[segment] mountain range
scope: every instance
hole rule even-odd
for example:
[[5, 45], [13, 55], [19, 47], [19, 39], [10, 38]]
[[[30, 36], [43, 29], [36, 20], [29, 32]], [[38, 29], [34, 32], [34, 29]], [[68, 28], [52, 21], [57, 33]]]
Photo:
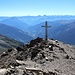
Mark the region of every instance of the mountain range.
[[66, 24], [62, 26], [61, 26], [58, 28], [56, 30], [58, 34], [54, 36], [55, 38], [66, 43], [75, 45], [75, 40], [74, 42], [75, 38], [75, 22], [71, 22], [73, 23]]
[[70, 14], [70, 16], [66, 15], [62, 16], [63, 15], [59, 16], [60, 15], [56, 16], [45, 16], [47, 15], [42, 16], [38, 15], [40, 16], [26, 16], [10, 17], [0, 17], [0, 33], [14, 39], [18, 41], [20, 41], [24, 43], [26, 43], [35, 37], [36, 39], [36, 37], [40, 37], [45, 38], [45, 29], [40, 26], [45, 25], [45, 21], [48, 21], [48, 25], [49, 25], [52, 27], [48, 29], [48, 34], [49, 38], [53, 38], [61, 41], [65, 43], [71, 44], [75, 44], [75, 42], [73, 41], [75, 37], [74, 29], [75, 23], [75, 16], [71, 16]]
[[32, 39], [34, 38], [30, 35], [30, 34], [19, 29], [5, 24], [0, 23], [0, 34], [2, 34], [9, 37], [21, 42], [26, 43]]
[[5, 19], [0, 22], [3, 23], [7, 25], [15, 27], [19, 29], [22, 29], [24, 32], [29, 26], [29, 25], [23, 22], [16, 17], [10, 17], [12, 18]]
[[[38, 16], [17, 16], [17, 17], [15, 16], [15, 17], [0, 17], [0, 22], [6, 23], [5, 22], [9, 23], [8, 21], [11, 21], [12, 22], [11, 19], [13, 20], [16, 19], [16, 20], [19, 20], [22, 23], [23, 22], [23, 23], [26, 23], [27, 25], [35, 25], [46, 21], [56, 21], [56, 20], [72, 20], [75, 19], [75, 16], [72, 16], [72, 15], [44, 15], [44, 16], [38, 15]], [[9, 20], [7, 21], [7, 20]], [[10, 23], [10, 24], [12, 24]]]
[[[75, 32], [74, 34], [75, 30], [75, 21], [74, 20], [70, 21], [72, 20], [68, 21], [70, 20], [60, 20], [56, 21], [52, 21], [50, 22], [49, 20], [48, 25], [49, 25], [52, 27], [48, 29], [48, 36], [49, 38], [53, 38], [61, 41], [68, 44], [75, 44], [75, 41], [73, 41], [75, 37]], [[29, 28], [29, 32], [31, 32], [31, 34], [35, 34], [32, 36], [37, 37], [39, 37], [37, 36], [44, 38], [45, 38], [45, 28], [42, 28], [42, 25], [45, 25], [45, 22], [41, 23], [37, 25], [33, 26]], [[33, 32], [33, 30], [34, 30], [34, 31]]]

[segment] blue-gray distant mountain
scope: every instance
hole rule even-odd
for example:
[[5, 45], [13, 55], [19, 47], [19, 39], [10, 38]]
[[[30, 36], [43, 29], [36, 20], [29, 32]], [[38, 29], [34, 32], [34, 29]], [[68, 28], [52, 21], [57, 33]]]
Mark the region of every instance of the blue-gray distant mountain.
[[[14, 17], [0, 17], [1, 20], [0, 21], [1, 21], [4, 23], [4, 22], [10, 25], [11, 25], [11, 22], [13, 26], [13, 24], [16, 25], [17, 24], [22, 26], [25, 25], [25, 26], [31, 25], [35, 25], [46, 21], [50, 21], [63, 20], [70, 20], [75, 19], [75, 16], [67, 15], [50, 15], [52, 16], [48, 15], [44, 15], [44, 16], [39, 15], [37, 16], [22, 16], [18, 17], [20, 16]], [[2, 20], [3, 20], [4, 21], [2, 21]], [[22, 24], [21, 25], [21, 23], [22, 23]], [[27, 24], [28, 24], [29, 25], [27, 25]]]
[[9, 19], [9, 17], [0, 17], [0, 21], [7, 19]]
[[[42, 16], [38, 15], [40, 16], [27, 16], [13, 17], [5, 17], [7, 18], [3, 17], [0, 17], [0, 20], [1, 22], [10, 26], [12, 26], [22, 30], [30, 33], [32, 36], [37, 37], [43, 37], [44, 39], [45, 35], [45, 31], [44, 33], [45, 29], [40, 26], [45, 25], [45, 21], [48, 21], [48, 24], [53, 27], [49, 28], [49, 35], [48, 33], [49, 38], [52, 38], [57, 39], [66, 43], [73, 44], [75, 44], [75, 42], [71, 40], [74, 38], [74, 28], [75, 16], [71, 16], [70, 14], [70, 16], [66, 15], [62, 16], [63, 15], [59, 16], [60, 15], [56, 16], [45, 16], [47, 15]], [[70, 26], [69, 25], [73, 26], [72, 27], [72, 28], [69, 29]], [[17, 37], [16, 35], [15, 39]], [[67, 30], [69, 31], [66, 31]], [[73, 36], [70, 36], [71, 35]]]
[[[59, 20], [55, 21], [48, 21], [48, 25], [52, 27], [50, 29], [49, 27], [50, 33], [55, 33], [55, 31], [57, 28], [66, 24], [68, 24], [72, 22], [73, 22], [73, 20], [69, 21], [71, 20]], [[44, 33], [45, 30], [46, 29], [41, 27], [46, 24], [45, 23], [45, 22], [38, 24], [34, 26], [29, 27], [28, 29], [31, 34], [34, 34], [35, 37], [39, 36], [37, 35], [41, 36], [42, 38], [42, 36], [45, 32]], [[54, 35], [56, 34], [52, 34], [52, 36]], [[40, 34], [41, 34], [42, 35], [40, 35]]]
[[14, 27], [3, 24], [0, 23], [0, 34], [2, 34], [9, 37], [21, 42], [25, 43], [31, 40], [32, 39], [34, 38], [30, 35], [30, 34], [19, 29]]
[[46, 21], [50, 21], [63, 20], [70, 20], [75, 19], [75, 16], [67, 15], [50, 15], [52, 16], [48, 15], [44, 15], [44, 16], [39, 15], [37, 16], [25, 16], [19, 17], [17, 18], [27, 24], [31, 25], [35, 25]]
[[[75, 36], [75, 20], [61, 20], [57, 21], [54, 21], [48, 22], [48, 26], [49, 25], [52, 27], [48, 29], [49, 34], [48, 32], [48, 34], [49, 38], [53, 38], [64, 42], [64, 43], [73, 44], [75, 45], [75, 40], [74, 42]], [[42, 23], [35, 26], [30, 27], [29, 30], [30, 33], [33, 34], [34, 37], [39, 37], [37, 36], [45, 38], [45, 28], [40, 27], [43, 25], [45, 25], [45, 22]]]
[[66, 43], [75, 45], [75, 22], [71, 22], [73, 23], [66, 24], [57, 28], [55, 32], [59, 33], [54, 36], [56, 39], [57, 39]]
[[29, 25], [20, 20], [16, 17], [10, 17], [10, 18], [2, 20], [1, 23], [3, 23], [7, 25], [15, 27], [24, 31], [29, 27]]

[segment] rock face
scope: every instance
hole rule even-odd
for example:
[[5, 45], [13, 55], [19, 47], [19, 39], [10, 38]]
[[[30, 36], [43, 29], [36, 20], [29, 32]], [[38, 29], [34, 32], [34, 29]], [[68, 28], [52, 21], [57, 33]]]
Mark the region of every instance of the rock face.
[[56, 40], [50, 39], [47, 40], [49, 41], [45, 41], [44, 39], [38, 37], [38, 38], [35, 39], [30, 41], [28, 44], [23, 45], [23, 47], [18, 47], [15, 49], [10, 49], [5, 52], [3, 52], [0, 56], [0, 75], [75, 75], [75, 48], [67, 44], [65, 44]]

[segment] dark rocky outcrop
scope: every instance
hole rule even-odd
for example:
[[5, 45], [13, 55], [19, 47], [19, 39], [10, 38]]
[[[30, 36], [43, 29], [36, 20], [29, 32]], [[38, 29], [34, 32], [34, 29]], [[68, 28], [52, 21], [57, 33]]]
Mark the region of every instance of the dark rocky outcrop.
[[[40, 38], [35, 38], [37, 39], [31, 40], [28, 44], [24, 44], [23, 47], [19, 47], [11, 49], [9, 49], [5, 52], [3, 52], [0, 56], [0, 75], [4, 70], [4, 74], [1, 75], [13, 75], [11, 74], [16, 75], [37, 75], [35, 74], [41, 75], [39, 74], [44, 75], [66, 75], [74, 73], [73, 74], [75, 73], [75, 68], [74, 70], [75, 64], [75, 58], [74, 60], [75, 56], [75, 50], [72, 46], [64, 44], [63, 43], [56, 40], [50, 39], [49, 38], [46, 42], [44, 39]], [[70, 69], [67, 69], [68, 68]]]

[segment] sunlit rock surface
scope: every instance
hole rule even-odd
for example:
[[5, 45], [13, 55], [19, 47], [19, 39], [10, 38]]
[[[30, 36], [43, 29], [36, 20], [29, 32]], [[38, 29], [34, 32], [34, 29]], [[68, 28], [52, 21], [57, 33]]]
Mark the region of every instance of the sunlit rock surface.
[[66, 44], [64, 44], [64, 43], [57, 40], [49, 39], [46, 41], [44, 39], [40, 38], [35, 38], [37, 39], [32, 40], [28, 43], [23, 45], [23, 47], [17, 47], [16, 49], [14, 48], [15, 49], [10, 49], [5, 52], [3, 52], [0, 56], [0, 75], [28, 75], [26, 74], [31, 75], [38, 75], [36, 74], [41, 75], [75, 75], [75, 48], [70, 45]]

